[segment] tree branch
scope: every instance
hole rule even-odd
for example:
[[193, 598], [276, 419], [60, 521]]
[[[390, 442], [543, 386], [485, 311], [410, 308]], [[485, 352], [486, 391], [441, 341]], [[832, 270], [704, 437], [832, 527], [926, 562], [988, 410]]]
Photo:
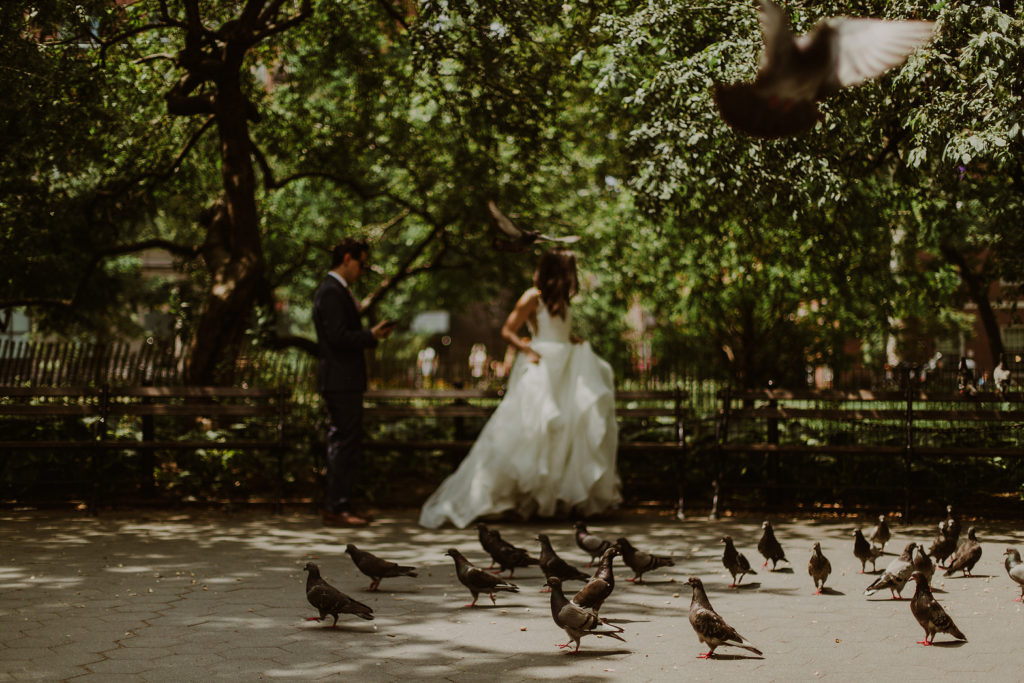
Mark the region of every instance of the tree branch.
[[280, 22], [271, 24], [270, 19], [277, 14], [284, 0], [275, 0], [260, 16], [261, 21], [265, 24], [266, 28], [256, 34], [256, 41], [264, 39], [272, 35], [283, 32], [301, 23], [313, 15], [313, 11], [311, 0], [303, 0], [299, 13]]
[[378, 0], [378, 5], [397, 23], [408, 32], [409, 27], [401, 13], [387, 0]]

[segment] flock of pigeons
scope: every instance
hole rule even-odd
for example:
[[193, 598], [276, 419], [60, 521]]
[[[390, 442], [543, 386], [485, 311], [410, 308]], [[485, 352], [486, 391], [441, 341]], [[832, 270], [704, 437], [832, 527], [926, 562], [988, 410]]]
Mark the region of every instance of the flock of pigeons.
[[[445, 553], [453, 559], [457, 578], [473, 597], [467, 607], [475, 606], [481, 593], [488, 596], [495, 605], [497, 592], [519, 592], [519, 587], [511, 581], [517, 568], [539, 566], [545, 575], [553, 621], [568, 634], [569, 640], [558, 647], [566, 648], [574, 643], [578, 653], [582, 636], [600, 635], [624, 641], [622, 629], [601, 616], [599, 611], [616, 586], [612, 560], [618, 555], [633, 574], [627, 581], [643, 584], [643, 574], [674, 564], [673, 558], [636, 549], [624, 536], [613, 542], [590, 532], [584, 522], [574, 522], [576, 545], [598, 565], [592, 576], [560, 558], [546, 533], [536, 536], [541, 549], [538, 558], [504, 540], [498, 530], [481, 523], [477, 524], [479, 543], [493, 560], [489, 568], [475, 567], [456, 547]], [[938, 524], [938, 532], [927, 551], [923, 545], [912, 541], [865, 590], [865, 596], [889, 588], [893, 599], [902, 599], [902, 589], [913, 579], [916, 591], [910, 602], [911, 612], [925, 631], [925, 640], [917, 642], [930, 646], [937, 633], [947, 633], [960, 640], [967, 640], [933, 595], [930, 586], [937, 564], [949, 577], [960, 570], [967, 577], [981, 558], [982, 549], [973, 526], [968, 529], [966, 539], [960, 541], [961, 524], [947, 505], [947, 518]], [[700, 578], [691, 576], [687, 582], [693, 589], [688, 619], [699, 640], [710, 648], [699, 656], [708, 659], [720, 645], [738, 647], [762, 655], [713, 609]], [[311, 562], [304, 567], [308, 574], [305, 596], [319, 613], [318, 622], [332, 615], [334, 628], [341, 613], [373, 620], [372, 609], [325, 582], [317, 565]], [[345, 548], [358, 570], [371, 579], [369, 590], [377, 590], [382, 578], [417, 577], [416, 568], [391, 562], [350, 544]], [[860, 529], [854, 531], [853, 553], [865, 571], [867, 561], [874, 565], [893, 536], [884, 516], [866, 538]], [[734, 580], [730, 588], [737, 588], [747, 574], [757, 574], [730, 536], [724, 536], [722, 562]], [[789, 562], [769, 520], [764, 522], [757, 550], [764, 557], [763, 570], [771, 560], [773, 572], [779, 562]], [[817, 595], [821, 595], [832, 568], [816, 541], [807, 567]], [[1017, 549], [1007, 547], [1004, 564], [1008, 576], [1022, 588], [1017, 601], [1024, 601], [1024, 564]], [[585, 585], [570, 598], [563, 590], [564, 582], [580, 581]], [[507, 570], [507, 578], [497, 575]]]

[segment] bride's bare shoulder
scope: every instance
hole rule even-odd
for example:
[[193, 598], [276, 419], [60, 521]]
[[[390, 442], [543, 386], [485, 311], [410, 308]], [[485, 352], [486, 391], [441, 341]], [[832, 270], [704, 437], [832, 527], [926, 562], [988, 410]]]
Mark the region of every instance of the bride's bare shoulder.
[[517, 303], [517, 306], [530, 307], [535, 307], [540, 300], [541, 296], [539, 289], [535, 287], [531, 287], [524, 292]]

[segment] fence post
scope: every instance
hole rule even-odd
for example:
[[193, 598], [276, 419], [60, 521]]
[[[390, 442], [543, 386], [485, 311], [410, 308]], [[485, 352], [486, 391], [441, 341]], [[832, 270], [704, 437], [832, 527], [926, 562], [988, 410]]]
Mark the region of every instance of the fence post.
[[[156, 489], [155, 472], [155, 451], [153, 447], [149, 446], [140, 449], [141, 464], [144, 472], [143, 493], [147, 498], [152, 498], [155, 494]], [[152, 443], [156, 441], [155, 432], [155, 417], [151, 414], [142, 414], [142, 441]], [[147, 378], [140, 384], [144, 387], [153, 387], [153, 382]], [[145, 395], [142, 399], [142, 404], [152, 404], [152, 398]]]
[[709, 519], [718, 520], [721, 502], [722, 484], [724, 473], [722, 444], [728, 437], [728, 420], [731, 403], [731, 386], [719, 393], [722, 398], [722, 404], [716, 424], [715, 474], [712, 484], [713, 496]]
[[[779, 455], [776, 451], [767, 453], [765, 462], [766, 476], [766, 501], [768, 509], [774, 509], [778, 502], [778, 487]], [[779, 442], [779, 419], [771, 418], [766, 421], [766, 442], [777, 446]], [[772, 393], [772, 397], [769, 401], [769, 408], [778, 408], [778, 401]]]
[[676, 447], [674, 462], [676, 473], [677, 493], [676, 516], [680, 520], [685, 519], [684, 507], [685, 477], [685, 427], [683, 419], [682, 402], [682, 387], [677, 383], [673, 392]]
[[913, 415], [914, 389], [911, 381], [915, 374], [912, 367], [904, 367], [904, 375], [906, 398], [905, 421], [904, 466], [904, 517], [903, 521], [906, 525], [911, 522], [912, 460], [913, 456]]

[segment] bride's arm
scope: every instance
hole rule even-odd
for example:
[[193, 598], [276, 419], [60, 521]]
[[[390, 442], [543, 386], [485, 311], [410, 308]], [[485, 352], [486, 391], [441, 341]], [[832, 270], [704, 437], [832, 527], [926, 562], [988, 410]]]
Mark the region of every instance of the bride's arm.
[[537, 311], [539, 298], [539, 290], [532, 288], [523, 294], [506, 320], [501, 331], [502, 337], [511, 345], [524, 354], [530, 362], [537, 363], [541, 357], [531, 348], [529, 339], [519, 337], [518, 332], [522, 327]]

